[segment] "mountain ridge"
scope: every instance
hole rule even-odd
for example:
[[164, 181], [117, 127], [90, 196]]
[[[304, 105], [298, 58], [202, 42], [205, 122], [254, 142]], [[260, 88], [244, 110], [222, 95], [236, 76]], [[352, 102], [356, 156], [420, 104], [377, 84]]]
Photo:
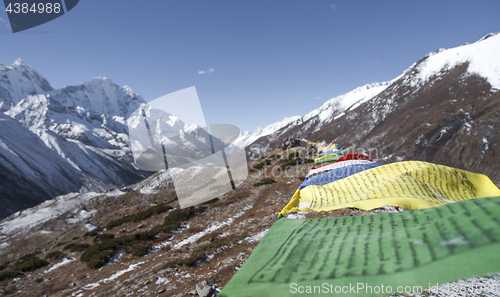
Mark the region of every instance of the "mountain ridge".
[[[86, 192], [91, 191], [104, 192], [118, 187], [135, 183], [152, 174], [137, 167], [132, 154], [129, 136], [130, 123], [134, 121], [133, 113], [140, 108], [144, 109], [150, 121], [154, 139], [162, 144], [167, 151], [184, 163], [197, 158], [200, 152], [206, 154], [211, 142], [217, 147], [223, 147], [219, 139], [210, 139], [208, 132], [195, 125], [189, 125], [178, 118], [165, 112], [151, 109], [141, 96], [134, 93], [128, 86], [120, 87], [107, 77], [97, 77], [74, 86], [65, 86], [59, 89], [52, 88], [46, 79], [30, 66], [19, 59], [10, 67], [0, 64], [0, 112], [22, 125], [17, 127], [18, 135], [5, 133], [0, 135], [0, 158], [5, 162], [17, 164], [19, 166], [6, 166], [3, 181], [10, 181], [4, 184], [4, 202], [11, 205], [0, 211], [0, 218], [22, 209], [33, 206], [47, 199], [72, 192]], [[24, 146], [32, 148], [36, 147], [40, 152], [37, 157], [45, 160], [42, 165], [35, 162], [36, 166], [31, 166], [29, 159], [11, 152], [20, 149], [16, 138], [19, 134], [28, 140]], [[48, 183], [44, 181], [60, 175], [72, 177], [70, 181]], [[11, 129], [9, 121], [1, 120], [0, 129]], [[45, 166], [48, 161], [43, 158], [48, 158], [56, 166]], [[26, 171], [30, 172], [34, 169], [38, 170], [37, 174], [22, 174]], [[41, 142], [32, 138], [37, 136]], [[235, 152], [240, 148], [234, 146]], [[243, 148], [248, 141], [242, 144]], [[36, 192], [35, 196], [29, 193]]]
[[[499, 126], [497, 121], [500, 78], [500, 36], [497, 32], [487, 35], [476, 42], [449, 49], [432, 52], [413, 64], [378, 93], [363, 101], [343, 113], [341, 107], [329, 112], [331, 121], [325, 124], [317, 114], [312, 117], [303, 117], [270, 135], [259, 138], [247, 149], [249, 156], [255, 157], [264, 152], [281, 147], [281, 139], [294, 135], [314, 140], [331, 140], [340, 142], [341, 146], [347, 149], [364, 151], [375, 150], [379, 153], [374, 158], [387, 161], [406, 160], [414, 159], [432, 162], [491, 175], [496, 180], [500, 180], [499, 168], [486, 160], [494, 161], [498, 152], [497, 134], [492, 127]], [[477, 128], [481, 131], [469, 131], [465, 140], [460, 132]], [[483, 157], [478, 153], [479, 158], [471, 156], [475, 153], [483, 151], [483, 147], [487, 147]], [[444, 138], [439, 134], [449, 134]], [[446, 130], [446, 126], [455, 128]]]

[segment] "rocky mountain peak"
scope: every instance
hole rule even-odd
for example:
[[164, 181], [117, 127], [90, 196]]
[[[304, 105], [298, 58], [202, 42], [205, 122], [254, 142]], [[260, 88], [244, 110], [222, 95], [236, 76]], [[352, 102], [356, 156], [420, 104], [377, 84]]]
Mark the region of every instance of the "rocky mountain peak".
[[22, 67], [26, 67], [27, 65], [23, 62], [21, 58], [19, 58], [12, 64], [12, 68]]
[[24, 63], [21, 59], [17, 59], [10, 67], [0, 64], [0, 101], [5, 101], [11, 104], [15, 104], [24, 98], [29, 95], [42, 94], [47, 93], [53, 90], [48, 81], [30, 66]]
[[142, 104], [146, 101], [139, 95], [134, 93], [128, 86], [124, 87], [119, 86], [110, 79], [105, 77], [96, 77], [89, 81], [83, 82], [75, 86], [66, 86], [61, 89], [55, 90], [51, 93], [52, 97], [59, 101], [64, 105], [70, 107], [82, 107], [89, 110], [112, 116], [117, 116], [126, 118]]

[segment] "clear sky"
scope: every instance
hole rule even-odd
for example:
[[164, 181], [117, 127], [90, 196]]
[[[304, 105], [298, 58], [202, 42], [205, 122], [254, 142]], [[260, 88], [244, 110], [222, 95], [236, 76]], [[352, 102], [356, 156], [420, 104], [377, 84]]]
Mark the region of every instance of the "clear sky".
[[13, 35], [5, 23], [8, 19], [2, 4], [0, 14], [0, 63], [11, 65], [17, 58], [21, 58], [48, 79], [54, 88], [77, 84], [97, 76], [105, 76], [122, 86], [126, 85], [149, 101], [169, 93], [192, 86], [196, 86], [207, 123], [231, 123], [246, 131], [278, 121], [288, 116], [302, 115], [316, 108], [329, 99], [365, 84], [393, 79], [424, 55], [439, 48], [455, 47], [467, 42], [474, 42], [488, 33], [500, 31], [500, 1], [396, 0], [387, 1], [277, 0], [178, 1], [158, 0], [80, 0], [79, 4], [67, 14], [43, 25]]

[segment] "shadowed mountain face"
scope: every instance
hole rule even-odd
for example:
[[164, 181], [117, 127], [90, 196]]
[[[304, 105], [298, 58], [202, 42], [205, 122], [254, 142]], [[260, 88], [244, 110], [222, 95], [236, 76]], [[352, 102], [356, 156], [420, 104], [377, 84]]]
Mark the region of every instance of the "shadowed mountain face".
[[[338, 141], [342, 147], [369, 153], [372, 157], [390, 162], [400, 160], [421, 160], [486, 174], [494, 181], [500, 180], [500, 147], [498, 131], [500, 126], [500, 92], [492, 84], [500, 83], [496, 73], [488, 70], [498, 69], [500, 61], [492, 58], [490, 68], [483, 66], [484, 71], [477, 71], [477, 63], [472, 66], [477, 55], [472, 54], [467, 61], [449, 61], [441, 68], [437, 68], [432, 63], [438, 63], [442, 55], [447, 54], [448, 50], [440, 50], [423, 58], [390, 83], [384, 90], [355, 107], [344, 111], [340, 109], [330, 122], [326, 123], [318, 116], [294, 122], [271, 135], [258, 139], [248, 150], [251, 155], [257, 146], [269, 149], [279, 148], [283, 138], [294, 134], [312, 140]], [[474, 44], [478, 47], [499, 49], [500, 35], [493, 35], [488, 38], [489, 44], [483, 45], [486, 37]], [[470, 50], [464, 46], [453, 49], [458, 52]]]

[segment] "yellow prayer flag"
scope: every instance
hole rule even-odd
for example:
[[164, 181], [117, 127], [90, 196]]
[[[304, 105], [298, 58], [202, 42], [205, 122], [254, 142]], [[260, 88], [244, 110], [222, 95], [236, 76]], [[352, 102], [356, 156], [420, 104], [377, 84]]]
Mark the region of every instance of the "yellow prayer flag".
[[404, 161], [381, 166], [364, 171], [325, 185], [312, 185], [296, 191], [288, 205], [282, 210], [280, 214], [289, 212], [311, 210], [318, 211], [327, 211], [349, 207], [367, 210], [378, 208], [384, 206], [394, 206], [406, 209], [419, 209], [433, 207], [458, 201], [486, 197], [500, 196], [500, 191], [487, 176], [436, 164], [418, 161]]

